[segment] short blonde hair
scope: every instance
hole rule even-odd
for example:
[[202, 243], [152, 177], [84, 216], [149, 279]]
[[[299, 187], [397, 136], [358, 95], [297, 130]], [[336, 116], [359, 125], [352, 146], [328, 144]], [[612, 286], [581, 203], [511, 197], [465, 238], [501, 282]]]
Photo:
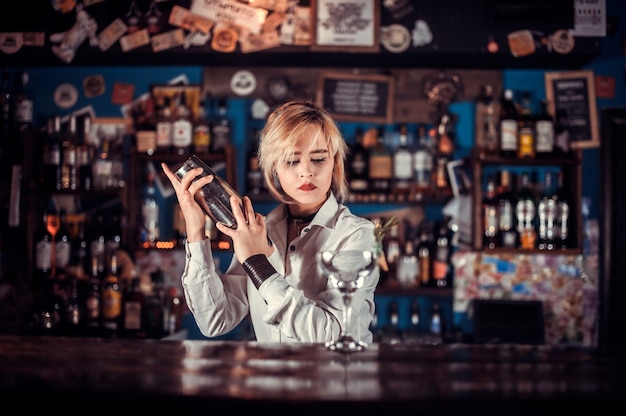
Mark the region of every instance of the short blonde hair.
[[345, 160], [348, 150], [346, 143], [335, 120], [323, 109], [308, 101], [292, 101], [283, 104], [270, 113], [266, 123], [260, 134], [260, 140], [258, 152], [259, 164], [271, 194], [279, 201], [290, 205], [295, 201], [281, 189], [276, 174], [276, 166], [292, 157], [296, 143], [302, 136], [309, 126], [314, 125], [319, 128], [319, 133], [323, 138], [334, 161], [331, 189], [338, 201], [342, 202], [348, 197], [348, 186], [345, 171]]

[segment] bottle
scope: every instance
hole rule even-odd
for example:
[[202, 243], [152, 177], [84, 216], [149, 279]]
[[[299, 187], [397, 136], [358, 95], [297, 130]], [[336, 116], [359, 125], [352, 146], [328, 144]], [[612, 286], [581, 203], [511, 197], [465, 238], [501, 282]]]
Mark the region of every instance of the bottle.
[[519, 115], [518, 124], [518, 137], [517, 158], [535, 158], [535, 122], [532, 110], [530, 93], [525, 90], [522, 94], [521, 110]]
[[155, 247], [160, 236], [159, 219], [159, 205], [156, 198], [157, 196], [157, 189], [155, 183], [155, 173], [150, 171], [147, 175], [145, 185], [143, 191], [143, 197], [141, 213], [142, 219], [141, 221], [142, 227], [140, 240], [144, 248]]
[[535, 123], [535, 153], [537, 157], [544, 158], [548, 158], [554, 156], [555, 131], [554, 122], [552, 117], [548, 111], [548, 102], [545, 100], [541, 100], [541, 109]]
[[128, 338], [144, 338], [145, 334], [143, 320], [144, 313], [143, 310], [145, 302], [145, 298], [140, 289], [140, 278], [135, 276], [131, 279], [131, 283], [128, 290], [123, 297], [123, 324], [122, 328], [124, 336]]
[[445, 111], [440, 118], [437, 127], [437, 149], [438, 157], [448, 160], [452, 158], [455, 148], [456, 134], [455, 117], [451, 114]]
[[165, 313], [164, 300], [163, 277], [163, 272], [159, 269], [152, 273], [151, 272], [152, 290], [145, 300], [145, 325], [146, 337], [151, 338], [162, 338], [165, 334], [165, 324], [168, 318]]
[[400, 202], [408, 200], [411, 189], [411, 184], [413, 176], [413, 160], [411, 151], [409, 149], [408, 133], [406, 124], [402, 124], [399, 129], [399, 143], [392, 157], [393, 171], [393, 191], [396, 196], [396, 200], [400, 201]]
[[76, 277], [81, 278], [88, 277], [89, 267], [90, 268], [88, 243], [85, 234], [85, 223], [81, 220], [76, 225], [77, 229], [76, 233], [72, 235], [70, 242], [71, 246], [70, 255], [70, 266], [73, 271], [73, 273]]
[[96, 216], [96, 222], [92, 226], [90, 231], [89, 248], [89, 253], [91, 261], [95, 261], [99, 273], [102, 274], [105, 272], [107, 266], [106, 255], [106, 239], [104, 223], [104, 218], [102, 212], [98, 212]]
[[411, 238], [404, 241], [404, 248], [402, 254], [397, 258], [396, 278], [400, 286], [406, 288], [411, 288], [419, 286], [418, 277], [419, 279], [420, 273], [419, 260], [415, 248], [415, 243]]
[[29, 73], [25, 71], [17, 73], [16, 87], [12, 95], [13, 99], [13, 107], [12, 112], [15, 131], [22, 132], [33, 127], [34, 115], [34, 100], [33, 95], [29, 88]]
[[431, 242], [428, 227], [428, 225], [421, 225], [419, 233], [419, 241], [417, 247], [417, 252], [419, 267], [419, 272], [420, 286], [425, 287], [429, 287], [432, 285], [431, 250]]
[[112, 256], [115, 254], [120, 247], [122, 242], [122, 214], [117, 210], [113, 210], [115, 211], [110, 212], [110, 218], [108, 226], [106, 227], [105, 240], [105, 260], [106, 264], [109, 264]]
[[431, 342], [434, 344], [440, 343], [442, 340], [442, 334], [443, 328], [441, 315], [441, 311], [440, 307], [439, 302], [435, 301], [432, 305], [430, 325], [429, 326], [429, 334], [432, 340]]
[[519, 237], [519, 248], [524, 249], [532, 249], [536, 247], [536, 242], [537, 238], [535, 224], [535, 219], [537, 210], [536, 205], [536, 197], [534, 192], [531, 187], [530, 175], [525, 172], [521, 174], [520, 187], [518, 191], [517, 200], [515, 207], [515, 216], [517, 224], [517, 230]]
[[67, 302], [65, 306], [64, 327], [64, 335], [77, 337], [82, 335], [83, 311], [80, 297], [79, 286], [79, 282], [76, 277], [72, 277], [70, 284], [70, 289]]
[[385, 137], [383, 129], [379, 127], [376, 144], [369, 151], [368, 163], [369, 167], [369, 176], [371, 183], [371, 189], [373, 196], [373, 200], [380, 202], [384, 202], [388, 199], [388, 194], [391, 188], [391, 182], [393, 175], [393, 163], [392, 156], [385, 143]]
[[494, 92], [493, 85], [489, 84], [485, 84], [481, 86], [479, 97], [476, 102], [475, 119], [475, 145], [478, 150], [486, 154], [493, 155], [497, 154], [498, 150], [498, 125], [497, 121], [498, 117], [498, 107], [494, 98]]
[[565, 177], [563, 171], [559, 171], [557, 177], [557, 188], [555, 197], [556, 199], [557, 208], [555, 225], [555, 237], [557, 249], [565, 249], [572, 245], [570, 233], [570, 222], [571, 208], [573, 205], [573, 200], [570, 195], [565, 186]]
[[109, 190], [112, 186], [112, 177], [113, 163], [110, 152], [110, 141], [102, 136], [101, 139], [98, 153], [93, 165], [92, 170], [93, 186], [94, 190], [102, 191]]
[[219, 99], [217, 103], [217, 114], [215, 119], [212, 124], [212, 141], [211, 150], [215, 153], [223, 153], [227, 147], [231, 144], [231, 123], [227, 115], [228, 108], [227, 107], [227, 103], [225, 99]]
[[403, 341], [408, 344], [419, 344], [422, 338], [422, 331], [420, 327], [421, 320], [420, 319], [420, 302], [417, 298], [413, 299], [410, 305], [409, 316], [410, 321], [409, 326], [403, 335]]
[[504, 89], [501, 101], [499, 118], [500, 134], [500, 156], [505, 157], [514, 157], [517, 155], [518, 141], [518, 112], [514, 100], [514, 94], [512, 89]]
[[93, 149], [89, 142], [89, 138], [91, 127], [91, 117], [86, 117], [82, 119], [82, 132], [77, 150], [78, 177], [79, 181], [79, 190], [88, 192], [92, 190], [93, 186], [93, 174], [92, 170], [93, 156]]
[[206, 114], [206, 110], [205, 101], [199, 102], [198, 115], [193, 123], [193, 136], [192, 140], [193, 144], [193, 152], [197, 154], [204, 154], [209, 152], [211, 140], [211, 127], [210, 122]]
[[171, 153], [172, 149], [173, 125], [172, 113], [170, 97], [164, 97], [163, 102], [157, 109], [156, 134], [156, 152], [159, 154], [167, 154]]
[[43, 209], [42, 221], [33, 235], [34, 249], [35, 270], [34, 277], [40, 282], [45, 281], [51, 278], [53, 267], [52, 261], [53, 255], [52, 251], [53, 247], [53, 241], [54, 237], [48, 229], [49, 215], [48, 209]]
[[258, 130], [254, 129], [249, 142], [247, 152], [247, 161], [246, 184], [247, 194], [250, 196], [259, 196], [265, 191], [263, 174], [260, 168], [258, 156], [259, 136]]
[[78, 191], [78, 186], [77, 149], [76, 144], [77, 140], [76, 117], [72, 115], [69, 120], [68, 130], [64, 133], [61, 145], [62, 150], [61, 165], [61, 186], [62, 190], [71, 191]]
[[381, 275], [382, 279], [379, 285], [383, 285], [393, 287], [397, 286], [398, 281], [397, 277], [399, 261], [401, 253], [398, 224], [396, 223], [389, 228], [389, 230], [385, 235], [383, 239], [383, 247], [387, 264], [387, 272]]
[[384, 326], [382, 330], [380, 339], [380, 343], [387, 344], [398, 344], [402, 342], [402, 333], [399, 326], [399, 316], [398, 303], [393, 299], [389, 305], [389, 320], [388, 324]]
[[59, 211], [59, 227], [54, 236], [55, 264], [54, 268], [56, 277], [59, 278], [64, 278], [67, 274], [71, 256], [71, 238], [67, 223], [67, 214], [66, 210], [63, 206]]
[[98, 337], [101, 335], [102, 299], [102, 294], [101, 285], [102, 275], [99, 269], [99, 265], [96, 258], [92, 258], [91, 262], [89, 279], [87, 283], [87, 287], [85, 291], [83, 322], [84, 332], [87, 337]]
[[350, 151], [347, 164], [348, 180], [348, 184], [350, 191], [350, 201], [367, 202], [369, 183], [369, 162], [368, 151], [364, 144], [364, 133], [362, 128], [357, 128], [355, 132], [355, 138], [354, 142], [350, 144]]
[[102, 326], [103, 336], [109, 338], [114, 338], [119, 336], [121, 323], [120, 322], [122, 314], [122, 306], [123, 298], [119, 280], [118, 270], [117, 255], [113, 255], [110, 262], [107, 275], [103, 282], [102, 295]]
[[450, 258], [451, 254], [450, 241], [450, 229], [449, 227], [450, 217], [447, 217], [442, 220], [437, 233], [434, 248], [434, 254], [432, 260], [432, 277], [437, 288], [444, 288], [449, 287], [451, 283], [450, 280], [451, 269]]
[[434, 176], [435, 188], [437, 193], [445, 193], [450, 187], [449, 179], [447, 169], [448, 158], [444, 156], [437, 156], [436, 161]]
[[420, 200], [424, 193], [430, 192], [431, 187], [431, 183], [433, 163], [433, 155], [428, 144], [429, 139], [427, 138], [426, 127], [422, 122], [418, 126], [418, 142], [413, 157], [414, 182], [416, 190], [416, 198]]
[[172, 130], [172, 144], [175, 154], [182, 155], [190, 153], [193, 142], [192, 115], [192, 112], [187, 102], [187, 96], [184, 91], [177, 95], [177, 103], [173, 117]]
[[43, 179], [44, 187], [50, 191], [59, 191], [62, 189], [61, 176], [61, 120], [60, 116], [56, 115], [48, 119], [47, 127], [46, 140], [43, 153]]
[[514, 208], [516, 201], [514, 194], [510, 172], [503, 168], [500, 172], [500, 182], [497, 197], [498, 209], [497, 213], [498, 219], [498, 237], [499, 247], [506, 248], [517, 248], [518, 242], [518, 236], [514, 221], [515, 219]]
[[490, 249], [495, 249], [498, 245], [497, 239], [498, 223], [498, 208], [496, 196], [497, 192], [496, 181], [495, 177], [491, 176], [487, 180], [487, 187], [482, 202], [483, 230], [483, 247]]
[[549, 171], [545, 173], [543, 185], [537, 206], [538, 230], [538, 248], [541, 250], [553, 250], [555, 247], [555, 223], [557, 211], [557, 207], [555, 182], [553, 178], [553, 172]]

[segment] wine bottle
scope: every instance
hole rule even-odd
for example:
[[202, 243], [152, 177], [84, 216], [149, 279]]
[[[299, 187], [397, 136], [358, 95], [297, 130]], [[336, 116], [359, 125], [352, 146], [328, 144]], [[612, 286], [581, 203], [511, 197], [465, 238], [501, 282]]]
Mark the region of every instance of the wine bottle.
[[498, 112], [498, 107], [493, 95], [494, 91], [493, 85], [489, 84], [485, 84], [481, 86], [480, 95], [476, 101], [475, 120], [475, 146], [480, 151], [492, 155], [498, 153], [498, 130], [497, 126]]
[[161, 154], [169, 154], [172, 149], [173, 123], [170, 97], [164, 97], [162, 103], [158, 106], [157, 110], [156, 133], [156, 153]]
[[368, 151], [364, 145], [364, 133], [362, 129], [358, 128], [355, 133], [355, 138], [354, 142], [350, 144], [350, 151], [347, 163], [348, 180], [348, 184], [350, 191], [350, 198], [352, 201], [367, 202], [367, 197], [369, 185], [369, 179], [368, 175], [369, 167], [369, 162]]
[[98, 261], [95, 257], [91, 259], [90, 275], [85, 292], [84, 303], [83, 324], [84, 334], [89, 337], [97, 337], [101, 336], [101, 320], [102, 316], [101, 312], [102, 300], [102, 275], [99, 269]]
[[140, 288], [140, 278], [135, 276], [132, 279], [128, 289], [123, 298], [122, 323], [123, 321], [122, 329], [124, 337], [131, 338], [143, 338], [146, 336], [144, 327], [143, 310], [145, 306], [145, 297]]
[[93, 148], [89, 143], [89, 138], [91, 127], [91, 117], [84, 117], [82, 124], [82, 133], [79, 138], [79, 143], [77, 147], [77, 159], [78, 169], [79, 189], [83, 191], [91, 191], [93, 186], [93, 174], [92, 170], [93, 154]]
[[518, 192], [515, 208], [515, 214], [517, 225], [517, 229], [519, 237], [519, 248], [524, 249], [532, 249], [536, 247], [537, 235], [535, 225], [535, 220], [537, 209], [536, 195], [531, 187], [530, 175], [525, 172], [521, 174], [520, 188]]
[[209, 153], [211, 138], [211, 128], [210, 121], [206, 113], [206, 106], [205, 101], [200, 101], [198, 109], [198, 115], [193, 122], [193, 136], [192, 140], [194, 153], [199, 154]]
[[532, 111], [530, 93], [525, 90], [522, 94], [521, 110], [518, 121], [518, 137], [517, 158], [535, 158], [535, 122]]
[[391, 152], [386, 148], [384, 130], [379, 127], [376, 144], [369, 151], [369, 177], [371, 181], [371, 192], [373, 196], [373, 200], [380, 202], [384, 202], [388, 199], [388, 194], [391, 188], [391, 182], [393, 175], [393, 162]]
[[424, 193], [428, 193], [431, 188], [431, 183], [433, 164], [433, 155], [428, 144], [429, 140], [426, 131], [426, 127], [422, 122], [418, 126], [418, 143], [413, 156], [413, 161], [414, 179], [416, 191], [416, 198], [420, 199]]
[[397, 201], [401, 202], [406, 201], [409, 197], [413, 175], [413, 161], [412, 154], [409, 149], [408, 133], [406, 124], [402, 124], [399, 129], [399, 143], [392, 156], [393, 172], [393, 192], [395, 195]]
[[217, 114], [215, 119], [212, 124], [212, 138], [211, 151], [217, 153], [223, 153], [227, 146], [231, 144], [231, 122], [228, 116], [228, 109], [226, 99], [219, 99], [217, 103]]
[[499, 247], [506, 248], [517, 248], [518, 242], [518, 234], [515, 225], [515, 219], [514, 208], [516, 200], [512, 186], [511, 173], [505, 169], [500, 170], [500, 182], [497, 195], [498, 211], [498, 237]]
[[57, 278], [65, 278], [68, 272], [68, 267], [70, 263], [71, 253], [71, 238], [67, 222], [67, 214], [66, 210], [63, 206], [59, 211], [59, 227], [54, 236], [55, 262], [55, 273]]
[[553, 176], [553, 172], [547, 171], [545, 175], [540, 197], [537, 205], [538, 231], [538, 248], [541, 250], [553, 250], [555, 247], [555, 223], [557, 212], [556, 191]]
[[447, 288], [451, 283], [450, 273], [451, 269], [450, 258], [451, 254], [450, 239], [450, 231], [449, 227], [450, 217], [446, 217], [441, 221], [435, 242], [434, 249], [434, 255], [432, 261], [432, 276], [434, 280], [434, 283], [437, 288]]
[[108, 266], [108, 271], [103, 283], [102, 296], [102, 324], [103, 336], [111, 338], [119, 337], [120, 332], [120, 322], [122, 314], [122, 302], [123, 298], [119, 280], [118, 260], [117, 255], [113, 255]]
[[517, 153], [518, 143], [518, 114], [517, 107], [515, 106], [513, 89], [504, 89], [501, 101], [499, 118], [500, 132], [500, 156], [505, 157], [515, 157]]
[[54, 237], [48, 229], [49, 213], [48, 209], [44, 209], [42, 215], [42, 221], [34, 233], [33, 236], [34, 248], [33, 246], [35, 263], [34, 266], [34, 277], [40, 282], [45, 281], [51, 278], [53, 267], [52, 258], [53, 241]]
[[419, 234], [419, 241], [417, 247], [417, 252], [419, 267], [419, 273], [420, 285], [423, 287], [430, 287], [432, 284], [432, 262], [431, 258], [432, 250], [432, 245], [430, 233], [428, 229], [430, 225], [422, 225]]
[[572, 245], [571, 239], [572, 239], [570, 228], [571, 214], [571, 210], [573, 206], [573, 200], [565, 185], [565, 177], [563, 172], [559, 171], [557, 178], [557, 190], [555, 195], [557, 206], [557, 212], [555, 226], [555, 238], [558, 249], [565, 249]]
[[498, 216], [498, 207], [496, 198], [497, 192], [495, 177], [491, 176], [487, 180], [487, 187], [482, 202], [483, 228], [483, 247], [490, 249], [493, 249], [497, 247]]
[[554, 152], [555, 134], [555, 130], [553, 118], [548, 112], [548, 104], [546, 100], [541, 100], [541, 109], [539, 114], [535, 123], [535, 153], [537, 157], [546, 158], [553, 156]]
[[156, 198], [157, 194], [157, 191], [155, 183], [155, 176], [153, 172], [148, 172], [145, 185], [143, 191], [143, 197], [141, 213], [142, 219], [142, 227], [140, 241], [144, 248], [154, 247], [159, 238], [159, 205]]
[[43, 184], [46, 190], [53, 191], [58, 191], [62, 189], [61, 178], [61, 117], [57, 115], [48, 119], [46, 136], [43, 154]]
[[187, 96], [184, 91], [177, 95], [177, 102], [173, 119], [172, 128], [172, 145], [176, 154], [181, 155], [190, 153], [192, 147], [193, 141], [192, 114], [191, 110], [187, 102]]
[[78, 189], [77, 147], [77, 136], [76, 117], [72, 115], [69, 120], [68, 127], [63, 135], [63, 139], [61, 145], [62, 152], [61, 153], [61, 189], [68, 191], [77, 191]]

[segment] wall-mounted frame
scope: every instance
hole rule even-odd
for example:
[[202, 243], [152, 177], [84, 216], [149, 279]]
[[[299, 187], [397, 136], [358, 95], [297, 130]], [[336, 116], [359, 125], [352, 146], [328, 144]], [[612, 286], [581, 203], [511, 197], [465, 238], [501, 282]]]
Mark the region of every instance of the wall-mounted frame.
[[362, 0], [311, 0], [313, 43], [310, 50], [325, 51], [358, 52], [379, 52], [380, 48], [379, 38], [380, 26], [380, 1]]
[[550, 112], [556, 124], [561, 126], [567, 130], [569, 134], [570, 145], [572, 149], [578, 149], [600, 147], [600, 137], [597, 112], [594, 78], [594, 72], [589, 70], [581, 71], [555, 72], [548, 72], [544, 75], [546, 94]]
[[323, 72], [319, 75], [316, 96], [317, 104], [325, 109], [337, 120], [352, 121], [359, 121], [389, 124], [393, 122], [394, 77], [378, 74], [370, 74], [356, 75], [352, 73], [330, 72]]

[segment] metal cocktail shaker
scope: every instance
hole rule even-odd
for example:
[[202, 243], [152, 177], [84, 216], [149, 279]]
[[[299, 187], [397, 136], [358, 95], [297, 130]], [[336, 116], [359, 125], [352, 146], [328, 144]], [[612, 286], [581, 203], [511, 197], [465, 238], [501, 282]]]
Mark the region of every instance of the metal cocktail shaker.
[[241, 198], [233, 188], [222, 178], [218, 175], [205, 163], [196, 156], [192, 154], [175, 173], [180, 181], [190, 170], [201, 167], [204, 171], [194, 179], [194, 182], [201, 178], [212, 174], [215, 178], [209, 183], [203, 186], [194, 196], [204, 211], [215, 223], [220, 222], [231, 228], [237, 228], [237, 223], [231, 209], [230, 202], [230, 195], [236, 195], [241, 202]]

